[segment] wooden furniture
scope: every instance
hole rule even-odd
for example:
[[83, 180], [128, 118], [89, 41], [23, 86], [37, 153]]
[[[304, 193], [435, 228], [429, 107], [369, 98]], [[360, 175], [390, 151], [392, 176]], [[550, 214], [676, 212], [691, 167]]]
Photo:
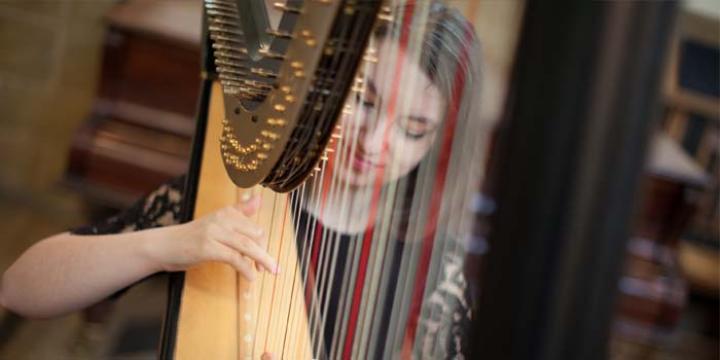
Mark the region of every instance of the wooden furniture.
[[625, 341], [629, 341], [657, 344], [665, 340], [677, 326], [686, 303], [687, 293], [686, 281], [678, 264], [678, 247], [681, 237], [698, 205], [698, 196], [704, 189], [709, 179], [700, 166], [666, 134], [658, 133], [655, 138], [650, 156], [641, 204], [635, 226], [629, 241], [624, 272], [620, 281], [615, 322], [615, 356], [626, 350]]
[[673, 36], [662, 90], [665, 110], [661, 131], [652, 156], [644, 198], [634, 236], [630, 241], [624, 275], [620, 283], [620, 292], [615, 327], [614, 355], [618, 357], [632, 357], [641, 348], [647, 357], [654, 351], [667, 345], [679, 326], [683, 311], [701, 296], [710, 302], [708, 321], [716, 330], [717, 299], [720, 286], [720, 249], [718, 214], [718, 162], [720, 135], [720, 118], [718, 74], [717, 62], [720, 57], [718, 23], [712, 19], [685, 11], [679, 15], [677, 31]]
[[124, 207], [168, 179], [186, 172], [191, 140], [194, 129], [194, 114], [199, 90], [201, 1], [164, 1], [134, 0], [120, 3], [110, 11], [106, 18], [108, 25], [105, 41], [98, 93], [87, 121], [78, 129], [72, 142], [66, 179], [69, 184], [83, 192], [91, 200], [115, 207]]

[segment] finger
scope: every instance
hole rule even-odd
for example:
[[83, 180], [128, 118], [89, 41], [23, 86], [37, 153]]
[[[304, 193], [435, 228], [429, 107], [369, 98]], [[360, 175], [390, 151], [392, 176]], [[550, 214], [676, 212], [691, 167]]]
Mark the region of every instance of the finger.
[[259, 242], [264, 240], [265, 233], [262, 227], [246, 217], [236, 207], [231, 206], [224, 209], [218, 214], [222, 215], [217, 218], [222, 222], [229, 224], [231, 228], [240, 233], [250, 237]]
[[252, 239], [234, 230], [231, 224], [223, 223], [219, 223], [213, 226], [213, 238], [227, 246], [232, 248], [239, 253], [250, 258], [255, 261], [257, 270], [261, 270], [260, 266], [273, 274], [277, 274], [279, 270], [277, 263], [268, 253], [265, 249], [259, 245]]
[[255, 272], [249, 260], [233, 249], [233, 248], [219, 244], [217, 253], [217, 257], [215, 260], [221, 261], [230, 265], [238, 271], [245, 278], [250, 281], [254, 281], [256, 277]]
[[262, 360], [274, 360], [274, 355], [272, 353], [266, 352], [262, 354], [261, 359]]
[[255, 241], [241, 234], [238, 234], [228, 229], [227, 229], [218, 240], [229, 246], [241, 254], [249, 257], [268, 271], [276, 275], [279, 271], [277, 263], [264, 248], [260, 247]]

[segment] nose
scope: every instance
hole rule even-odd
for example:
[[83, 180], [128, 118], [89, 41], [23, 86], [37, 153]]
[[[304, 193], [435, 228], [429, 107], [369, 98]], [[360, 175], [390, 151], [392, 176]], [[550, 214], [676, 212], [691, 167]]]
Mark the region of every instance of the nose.
[[369, 124], [362, 127], [359, 135], [359, 142], [358, 144], [363, 153], [374, 156], [379, 156], [387, 148], [388, 144], [385, 138], [387, 129], [384, 125], [384, 122], [381, 121], [374, 124]]

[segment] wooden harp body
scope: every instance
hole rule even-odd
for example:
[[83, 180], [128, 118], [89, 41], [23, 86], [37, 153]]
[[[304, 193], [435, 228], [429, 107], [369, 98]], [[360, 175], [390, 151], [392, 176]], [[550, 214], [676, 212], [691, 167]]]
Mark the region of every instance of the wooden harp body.
[[[470, 305], [464, 263], [474, 224], [473, 208], [483, 166], [486, 128], [478, 118], [479, 48], [474, 29], [460, 12], [438, 2], [383, 3], [379, 1], [292, 1], [274, 6], [282, 13], [278, 21], [263, 19], [263, 9], [226, 0], [206, 0], [207, 53], [205, 78], [185, 203], [188, 221], [241, 201], [251, 194], [262, 196], [262, 205], [252, 219], [266, 228], [268, 252], [280, 263], [280, 275], [261, 273], [250, 283], [227, 264], [206, 263], [174, 276], [161, 357], [181, 359], [257, 359], [267, 352], [284, 359], [417, 357], [426, 358], [448, 357], [463, 353]], [[270, 27], [269, 38], [253, 32], [252, 23]], [[249, 14], [261, 17], [258, 21], [245, 19]], [[237, 6], [249, 6], [241, 13]]]

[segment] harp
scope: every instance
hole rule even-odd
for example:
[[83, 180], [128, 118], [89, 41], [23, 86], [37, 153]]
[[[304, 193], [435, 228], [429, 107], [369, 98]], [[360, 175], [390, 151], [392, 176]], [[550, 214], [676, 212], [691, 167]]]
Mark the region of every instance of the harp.
[[228, 0], [205, 0], [206, 63], [186, 206], [188, 218], [200, 216], [255, 194], [262, 197], [260, 209], [252, 219], [264, 227], [268, 236], [267, 250], [280, 263], [280, 275], [259, 273], [255, 282], [248, 281], [226, 265], [212, 262], [188, 270], [172, 293], [167, 325], [174, 330], [165, 333], [163, 357], [229, 359], [257, 358], [267, 352], [282, 358], [360, 358], [420, 354], [444, 356], [456, 348], [457, 325], [467, 317], [462, 270], [463, 248], [472, 226], [471, 196], [478, 186], [481, 167], [482, 122], [472, 120], [479, 81], [478, 44], [472, 24], [456, 10], [438, 2], [328, 1], [319, 0], [289, 1], [266, 7], [265, 3]]

